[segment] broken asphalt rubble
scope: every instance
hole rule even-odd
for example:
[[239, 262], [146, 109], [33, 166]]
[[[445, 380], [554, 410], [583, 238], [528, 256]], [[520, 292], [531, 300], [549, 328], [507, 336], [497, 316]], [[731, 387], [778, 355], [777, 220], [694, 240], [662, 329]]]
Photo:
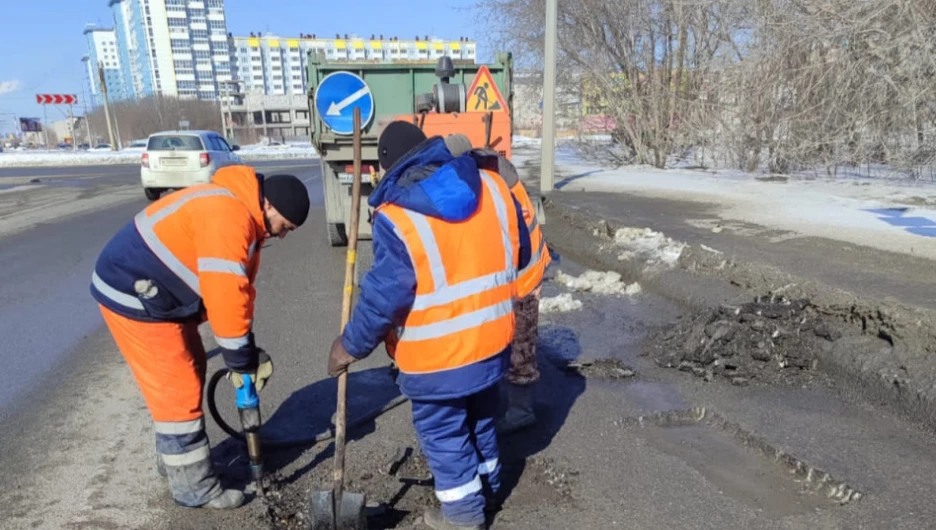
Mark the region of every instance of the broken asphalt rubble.
[[[888, 299], [883, 300], [839, 289], [806, 277], [792, 275], [768, 263], [746, 262], [722, 253], [715, 253], [700, 243], [689, 241], [666, 245], [665, 250], [681, 247], [678, 260], [641, 259], [641, 254], [657, 257], [643, 249], [637, 254], [622, 253], [619, 234], [657, 234], [653, 231], [627, 228], [620, 223], [601, 218], [574, 204], [564, 202], [558, 193], [543, 198], [547, 216], [555, 220], [545, 227], [547, 240], [560, 252], [591, 268], [620, 272], [625, 282], [639, 282], [643, 288], [689, 307], [693, 314], [650, 338], [648, 352], [661, 364], [712, 380], [719, 376], [732, 383], [742, 385], [755, 380], [777, 383], [818, 374], [833, 376], [843, 389], [884, 404], [908, 419], [936, 428], [936, 311]], [[661, 235], [655, 239], [671, 243]]]

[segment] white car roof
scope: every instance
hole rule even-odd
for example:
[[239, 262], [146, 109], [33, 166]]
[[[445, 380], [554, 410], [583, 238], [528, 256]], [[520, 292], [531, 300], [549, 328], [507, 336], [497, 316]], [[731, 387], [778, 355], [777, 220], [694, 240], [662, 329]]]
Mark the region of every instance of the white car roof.
[[221, 136], [220, 134], [214, 131], [206, 130], [173, 130], [171, 131], [163, 131], [151, 134], [150, 137], [156, 136], [175, 135], [203, 136], [207, 136], [212, 135]]

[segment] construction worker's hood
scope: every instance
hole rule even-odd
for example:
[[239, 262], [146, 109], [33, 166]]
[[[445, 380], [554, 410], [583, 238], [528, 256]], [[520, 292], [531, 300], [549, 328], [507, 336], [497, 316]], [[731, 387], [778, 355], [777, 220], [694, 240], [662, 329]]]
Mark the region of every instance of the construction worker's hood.
[[212, 183], [231, 191], [235, 196], [246, 204], [259, 228], [261, 235], [266, 230], [261, 202], [262, 198], [262, 179], [251, 166], [240, 165], [233, 165], [218, 169], [212, 179]]
[[441, 137], [431, 137], [401, 158], [380, 181], [376, 189], [371, 193], [368, 204], [375, 208], [387, 202], [406, 209], [451, 222], [463, 221], [475, 213], [478, 207], [482, 184], [478, 167], [472, 157], [465, 155], [454, 158]]

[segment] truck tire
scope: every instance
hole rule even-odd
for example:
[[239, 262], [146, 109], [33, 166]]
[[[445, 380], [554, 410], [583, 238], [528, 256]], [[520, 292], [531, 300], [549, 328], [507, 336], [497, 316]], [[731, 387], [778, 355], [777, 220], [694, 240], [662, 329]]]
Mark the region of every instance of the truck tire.
[[161, 194], [161, 190], [156, 188], [144, 188], [144, 192], [147, 199], [151, 201], [155, 201], [158, 200]]
[[327, 223], [327, 233], [329, 244], [333, 247], [346, 246], [348, 242], [344, 223]]

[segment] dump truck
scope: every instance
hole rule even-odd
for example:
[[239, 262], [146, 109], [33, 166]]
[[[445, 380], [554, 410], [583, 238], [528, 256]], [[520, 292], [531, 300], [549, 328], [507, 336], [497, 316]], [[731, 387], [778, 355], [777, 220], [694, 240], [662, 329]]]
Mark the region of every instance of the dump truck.
[[[410, 120], [422, 128], [428, 136], [458, 133], [467, 134], [475, 147], [488, 147], [510, 158], [512, 131], [512, 57], [510, 53], [496, 53], [494, 64], [482, 64], [443, 57], [436, 60], [424, 60], [381, 62], [353, 61], [329, 62], [321, 52], [311, 52], [307, 69], [312, 142], [320, 157], [327, 223], [327, 239], [332, 246], [347, 245], [346, 227], [350, 226], [351, 187], [353, 176], [353, 106], [361, 109], [362, 137], [362, 205], [377, 184], [381, 169], [378, 162], [377, 143], [379, 133], [386, 124], [395, 120]], [[371, 209], [364, 207], [360, 214], [359, 239], [371, 239]], [[543, 217], [537, 200], [538, 217]]]

